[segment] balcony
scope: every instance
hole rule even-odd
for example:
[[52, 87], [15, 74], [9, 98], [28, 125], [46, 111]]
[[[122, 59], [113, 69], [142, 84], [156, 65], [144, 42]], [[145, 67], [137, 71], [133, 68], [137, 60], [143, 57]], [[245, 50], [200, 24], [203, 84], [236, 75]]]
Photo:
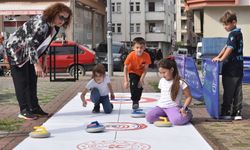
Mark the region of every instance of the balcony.
[[164, 42], [168, 41], [167, 38], [167, 34], [166, 36], [165, 32], [147, 32], [146, 35], [146, 41], [153, 41], [162, 42], [160, 41]]
[[209, 6], [211, 7], [212, 6], [233, 6], [238, 5], [238, 4], [240, 0], [186, 0], [186, 2], [189, 8], [193, 9], [196, 8], [201, 8]]
[[147, 21], [152, 20], [150, 21], [159, 20], [165, 20], [165, 12], [163, 11], [155, 11], [153, 12], [146, 12], [146, 20], [149, 20]]

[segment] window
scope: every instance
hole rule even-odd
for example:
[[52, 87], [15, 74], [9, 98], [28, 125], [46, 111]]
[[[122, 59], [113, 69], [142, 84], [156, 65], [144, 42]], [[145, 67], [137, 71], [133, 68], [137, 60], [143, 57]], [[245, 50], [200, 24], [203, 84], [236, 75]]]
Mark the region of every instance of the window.
[[140, 31], [140, 23], [137, 23], [136, 26], [136, 32], [139, 33]]
[[115, 3], [112, 3], [112, 12], [115, 12]]
[[61, 55], [74, 54], [74, 47], [72, 46], [67, 46], [63, 47], [55, 47], [56, 56], [57, 55]]
[[119, 2], [115, 4], [117, 4], [117, 12], [121, 12], [121, 3]]
[[154, 31], [155, 29], [155, 23], [149, 23], [149, 32], [156, 32]]
[[140, 11], [140, 2], [136, 2], [136, 11]]
[[112, 24], [112, 32], [115, 32], [115, 24]]
[[121, 33], [121, 24], [119, 24], [121, 23], [117, 24], [117, 33]]
[[130, 4], [130, 11], [133, 12], [134, 10], [134, 3], [132, 1]]
[[149, 11], [155, 11], [155, 3], [154, 2], [150, 2], [148, 3], [149, 7], [148, 5], [149, 9], [148, 7]]
[[131, 33], [134, 32], [134, 24], [130, 24], [130, 31]]

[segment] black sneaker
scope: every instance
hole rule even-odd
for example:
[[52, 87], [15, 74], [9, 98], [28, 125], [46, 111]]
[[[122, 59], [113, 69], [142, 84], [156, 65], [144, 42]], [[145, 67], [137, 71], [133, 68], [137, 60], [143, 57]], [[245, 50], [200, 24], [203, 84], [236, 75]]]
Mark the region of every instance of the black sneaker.
[[92, 113], [100, 113], [100, 105], [98, 104], [99, 105], [95, 105], [92, 111]]
[[231, 112], [229, 111], [225, 111], [221, 113], [220, 119], [229, 120], [231, 120], [232, 119], [231, 114]]
[[40, 108], [42, 107], [38, 107], [38, 108], [32, 110], [31, 112], [39, 117], [48, 117], [49, 115], [49, 113], [45, 112]]
[[239, 110], [237, 111], [232, 114], [232, 118], [235, 120], [242, 120], [242, 118], [241, 111]]
[[20, 114], [18, 116], [19, 118], [27, 120], [35, 120], [39, 118], [31, 112], [26, 110], [25, 108], [24, 110], [22, 110]]
[[132, 108], [133, 109], [138, 109], [139, 108], [139, 104], [137, 103], [133, 103]]

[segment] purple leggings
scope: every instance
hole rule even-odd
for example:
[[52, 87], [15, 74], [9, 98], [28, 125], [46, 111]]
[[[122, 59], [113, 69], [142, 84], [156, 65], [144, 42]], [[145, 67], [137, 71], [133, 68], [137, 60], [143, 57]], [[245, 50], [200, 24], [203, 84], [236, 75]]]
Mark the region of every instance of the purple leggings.
[[178, 107], [165, 108], [161, 108], [157, 106], [152, 109], [146, 114], [146, 120], [150, 123], [154, 123], [152, 122], [158, 121], [160, 116], [167, 117], [172, 124], [177, 125], [182, 125], [186, 124], [191, 120], [193, 115], [192, 114], [190, 110], [188, 111], [186, 116], [184, 116], [179, 112], [180, 108]]

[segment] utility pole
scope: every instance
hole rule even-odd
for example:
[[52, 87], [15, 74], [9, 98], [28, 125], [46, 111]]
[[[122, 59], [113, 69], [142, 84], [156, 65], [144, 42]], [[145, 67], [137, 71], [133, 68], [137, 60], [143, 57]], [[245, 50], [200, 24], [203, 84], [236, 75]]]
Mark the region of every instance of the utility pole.
[[130, 50], [132, 50], [131, 39], [131, 0], [129, 2], [129, 35], [130, 45], [129, 43], [130, 47]]
[[111, 0], [107, 0], [107, 5], [106, 9], [107, 13], [107, 42], [108, 58], [108, 74], [109, 76], [113, 76], [113, 65], [112, 50], [112, 22], [111, 7]]

